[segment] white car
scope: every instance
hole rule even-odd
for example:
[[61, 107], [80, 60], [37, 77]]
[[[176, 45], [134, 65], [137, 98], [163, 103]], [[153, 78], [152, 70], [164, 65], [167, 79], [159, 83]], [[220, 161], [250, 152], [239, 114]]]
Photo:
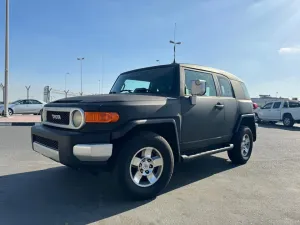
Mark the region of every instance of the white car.
[[[14, 102], [9, 104], [8, 108], [8, 112], [10, 116], [14, 114], [35, 114], [37, 115], [41, 113], [41, 111], [46, 103], [45, 102], [33, 99], [21, 99], [23, 100], [18, 100]], [[0, 108], [0, 112], [3, 116], [4, 112], [4, 105], [1, 105]]]
[[279, 101], [269, 102], [262, 107], [254, 110], [255, 116], [255, 118], [257, 122], [264, 121], [274, 123], [281, 121], [282, 121], [284, 125], [288, 127], [292, 127], [295, 123], [300, 123], [300, 102], [298, 101], [283, 100]]

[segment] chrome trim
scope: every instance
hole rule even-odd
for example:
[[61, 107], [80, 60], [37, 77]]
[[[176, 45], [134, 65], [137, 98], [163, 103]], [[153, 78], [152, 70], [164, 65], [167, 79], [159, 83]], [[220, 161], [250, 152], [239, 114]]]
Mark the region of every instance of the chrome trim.
[[[76, 129], [76, 130], [81, 128], [81, 127], [85, 125], [85, 119], [84, 112], [82, 109], [78, 108], [59, 107], [58, 107], [44, 107], [43, 111], [44, 109], [46, 116], [45, 120], [46, 119], [47, 121], [47, 111], [60, 112], [69, 112], [69, 124], [67, 125], [53, 123], [45, 121], [42, 122], [42, 124], [51, 126], [56, 127], [71, 129]], [[75, 111], [78, 110], [81, 114], [83, 119], [81, 124], [79, 127], [75, 127], [73, 124], [72, 116], [74, 111]]]
[[33, 142], [33, 150], [43, 155], [44, 156], [49, 158], [57, 162], [60, 162], [59, 156], [59, 152], [50, 148], [40, 144], [36, 142]]
[[73, 147], [73, 155], [81, 161], [107, 161], [112, 155], [113, 144], [78, 144]]

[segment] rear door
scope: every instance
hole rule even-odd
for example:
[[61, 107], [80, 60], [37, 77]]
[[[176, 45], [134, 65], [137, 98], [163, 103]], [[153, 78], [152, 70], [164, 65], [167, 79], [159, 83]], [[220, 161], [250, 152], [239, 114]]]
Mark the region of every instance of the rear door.
[[236, 123], [237, 115], [237, 110], [238, 106], [233, 89], [231, 82], [228, 78], [222, 75], [217, 75], [218, 85], [219, 83], [219, 89], [221, 100], [221, 104], [224, 105], [224, 109], [225, 117], [223, 125], [223, 133], [227, 140], [231, 139], [234, 127]]
[[17, 103], [13, 108], [15, 114], [24, 114], [22, 113], [26, 114], [28, 110], [27, 105], [27, 100], [22, 100], [18, 101], [18, 105]]

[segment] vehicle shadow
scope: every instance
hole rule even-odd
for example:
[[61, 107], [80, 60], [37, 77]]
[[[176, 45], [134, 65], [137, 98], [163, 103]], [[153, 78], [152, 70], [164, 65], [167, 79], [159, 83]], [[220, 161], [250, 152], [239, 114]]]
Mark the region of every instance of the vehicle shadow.
[[300, 127], [295, 126], [293, 127], [286, 127], [281, 124], [275, 124], [263, 123], [259, 123], [259, 127], [274, 129], [286, 130], [291, 131], [300, 131]]
[[[83, 171], [77, 171], [64, 167], [57, 167], [44, 170], [8, 175], [0, 177], [0, 224], [28, 224], [32, 225], [37, 224], [86, 224], [98, 221], [139, 207], [151, 201], [140, 201], [138, 202], [130, 201], [117, 192], [112, 181], [111, 173], [101, 173], [97, 177]], [[177, 166], [174, 175], [169, 185], [166, 190], [162, 195], [173, 190], [201, 180], [218, 173], [234, 168], [232, 164], [225, 159], [214, 156], [210, 156], [179, 165]]]

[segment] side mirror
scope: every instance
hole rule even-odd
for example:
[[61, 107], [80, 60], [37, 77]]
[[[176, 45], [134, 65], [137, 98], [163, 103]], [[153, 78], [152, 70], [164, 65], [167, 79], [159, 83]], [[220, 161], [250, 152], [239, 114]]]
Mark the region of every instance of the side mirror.
[[202, 80], [194, 80], [192, 81], [191, 94], [192, 96], [190, 97], [191, 103], [192, 105], [196, 105], [196, 102], [197, 96], [203, 96], [206, 92], [206, 81]]
[[203, 96], [206, 92], [206, 81], [202, 80], [193, 80], [192, 82], [191, 93], [192, 95], [196, 95]]

